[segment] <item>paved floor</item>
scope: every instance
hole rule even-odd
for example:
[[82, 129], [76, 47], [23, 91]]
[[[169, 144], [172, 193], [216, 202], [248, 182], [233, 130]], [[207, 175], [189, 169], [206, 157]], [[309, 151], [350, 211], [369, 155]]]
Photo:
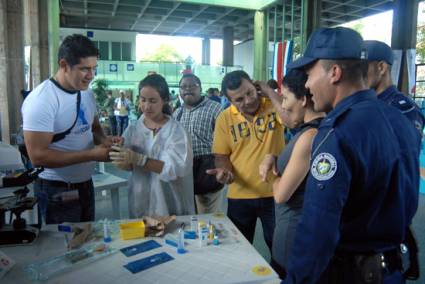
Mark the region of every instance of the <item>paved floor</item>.
[[[408, 283], [425, 284], [425, 195], [420, 193], [419, 205], [418, 210], [413, 221], [413, 227], [418, 241], [421, 270], [421, 278], [417, 281], [408, 281]], [[103, 219], [105, 218], [112, 219], [113, 214], [111, 204], [109, 192], [104, 192], [104, 194], [98, 193], [96, 197], [96, 219]], [[257, 250], [266, 260], [270, 260], [270, 253], [264, 241], [260, 221], [258, 221], [253, 245]], [[122, 219], [128, 218], [128, 203], [127, 187], [122, 187], [120, 190], [120, 211]], [[106, 164], [105, 167], [106, 171], [126, 179], [130, 173], [114, 168], [111, 164]], [[223, 200], [222, 211], [226, 213], [227, 205], [226, 200], [223, 195]]]

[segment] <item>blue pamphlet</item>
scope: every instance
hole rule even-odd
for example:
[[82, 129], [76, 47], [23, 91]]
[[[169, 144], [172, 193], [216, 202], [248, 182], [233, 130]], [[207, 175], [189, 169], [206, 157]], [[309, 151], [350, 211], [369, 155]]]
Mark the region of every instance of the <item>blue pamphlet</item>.
[[177, 248], [178, 246], [177, 242], [173, 240], [169, 239], [165, 239], [165, 243]]
[[58, 227], [58, 231], [63, 232], [72, 232], [72, 227], [68, 225], [59, 224]]
[[173, 257], [168, 254], [164, 252], [156, 254], [155, 254], [151, 256], [127, 263], [124, 267], [134, 274], [139, 272], [150, 268], [155, 266], [169, 261], [174, 259]]
[[144, 242], [134, 245], [120, 249], [121, 252], [128, 257], [144, 252], [160, 247], [162, 246], [157, 242], [153, 240], [149, 240], [149, 241]]

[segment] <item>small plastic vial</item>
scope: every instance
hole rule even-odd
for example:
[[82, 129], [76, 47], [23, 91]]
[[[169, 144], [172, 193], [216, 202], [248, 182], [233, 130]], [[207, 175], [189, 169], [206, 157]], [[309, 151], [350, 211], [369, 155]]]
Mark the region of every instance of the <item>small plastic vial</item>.
[[196, 216], [191, 216], [190, 227], [191, 227], [191, 231], [192, 231], [196, 232], [198, 228], [198, 220]]
[[109, 226], [108, 220], [106, 218], [103, 223], [103, 230], [104, 236], [103, 238], [105, 243], [108, 243], [112, 241], [112, 239], [110, 235]]
[[177, 249], [177, 253], [182, 254], [186, 252], [185, 250], [184, 239], [184, 231], [181, 227], [178, 232], [178, 241], [177, 245], [178, 245]]
[[218, 246], [219, 245], [219, 241], [218, 236], [217, 234], [214, 235], [213, 244], [214, 246]]
[[210, 224], [209, 225], [209, 230], [208, 239], [212, 241], [214, 238], [215, 230], [214, 225]]
[[197, 229], [198, 237], [201, 238], [202, 230], [205, 226], [205, 224], [201, 221], [199, 222], [198, 223]]
[[208, 244], [208, 228], [204, 227], [202, 227], [201, 232], [199, 237], [199, 241], [200, 247], [206, 247]]

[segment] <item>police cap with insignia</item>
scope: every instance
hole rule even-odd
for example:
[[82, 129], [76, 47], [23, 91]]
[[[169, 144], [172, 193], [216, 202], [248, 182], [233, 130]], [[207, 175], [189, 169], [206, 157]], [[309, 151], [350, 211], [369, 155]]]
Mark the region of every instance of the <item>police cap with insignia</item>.
[[385, 61], [387, 64], [392, 65], [393, 63], [393, 52], [390, 46], [383, 42], [374, 40], [368, 40], [364, 41], [364, 46], [367, 52], [367, 60], [370, 61]]
[[360, 34], [351, 29], [343, 27], [337, 27], [335, 28], [320, 28], [313, 32], [309, 39], [304, 53], [302, 57], [287, 65], [289, 69], [300, 68], [304, 67], [320, 59], [328, 59], [332, 60], [345, 59], [365, 59], [365, 55], [363, 47], [363, 40]]

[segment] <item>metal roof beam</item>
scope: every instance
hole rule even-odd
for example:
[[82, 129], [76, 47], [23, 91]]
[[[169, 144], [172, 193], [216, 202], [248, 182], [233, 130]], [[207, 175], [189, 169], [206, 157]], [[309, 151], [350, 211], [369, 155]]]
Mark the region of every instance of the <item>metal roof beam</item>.
[[[356, 10], [351, 11], [349, 12], [351, 13], [344, 16], [349, 16], [359, 12], [366, 11], [370, 10], [375, 12], [375, 15], [377, 11], [380, 13], [384, 12], [384, 10], [375, 8], [374, 7], [387, 3], [389, 1], [382, 1], [369, 5], [371, 6], [360, 7]], [[338, 15], [340, 16], [333, 17], [337, 19], [343, 17], [343, 15]], [[361, 17], [362, 18], [366, 16]], [[363, 13], [362, 15], [364, 15]], [[327, 20], [329, 20], [328, 18]]]
[[138, 15], [137, 16], [133, 24], [131, 25], [130, 30], [134, 30], [134, 26], [135, 27], [139, 20], [143, 15], [147, 8], [150, 4], [152, 0], [148, 0], [142, 8]]
[[162, 17], [161, 21], [156, 25], [150, 33], [151, 34], [153, 34], [164, 21], [179, 7], [180, 3], [175, 3], [173, 6], [172, 10], [171, 8], [170, 10], [166, 15]]
[[197, 17], [209, 7], [206, 5], [202, 5], [204, 6], [201, 6], [200, 10], [193, 14], [191, 18], [185, 20], [185, 22], [175, 29], [171, 34], [172, 37], [176, 32], [177, 32], [183, 28], [186, 24], [191, 22], [193, 19]]
[[220, 15], [220, 16], [213, 20], [208, 21], [206, 25], [202, 26], [202, 27], [191, 34], [192, 36], [196, 36], [198, 34], [202, 31], [209, 26], [213, 24], [222, 18], [226, 16], [235, 10], [236, 9], [231, 8], [230, 9], [226, 9], [226, 12]]
[[87, 28], [87, 21], [88, 7], [87, 0], [84, 0], [84, 16], [85, 28]]
[[115, 0], [115, 1], [111, 15], [113, 16], [110, 19], [109, 23], [108, 28], [111, 28], [112, 23], [112, 19], [115, 17], [119, 2], [119, 0]]
[[386, 0], [375, 3], [369, 6], [366, 5], [356, 4], [355, 3], [351, 4], [356, 0], [350, 0], [346, 2], [344, 2], [333, 0], [325, 0], [324, 3], [330, 3], [335, 5], [331, 7], [334, 8], [341, 6], [348, 6], [361, 9], [367, 9], [374, 10], [378, 12], [382, 12], [382, 9], [376, 8], [374, 8], [374, 6], [378, 6], [386, 3], [391, 1]]

